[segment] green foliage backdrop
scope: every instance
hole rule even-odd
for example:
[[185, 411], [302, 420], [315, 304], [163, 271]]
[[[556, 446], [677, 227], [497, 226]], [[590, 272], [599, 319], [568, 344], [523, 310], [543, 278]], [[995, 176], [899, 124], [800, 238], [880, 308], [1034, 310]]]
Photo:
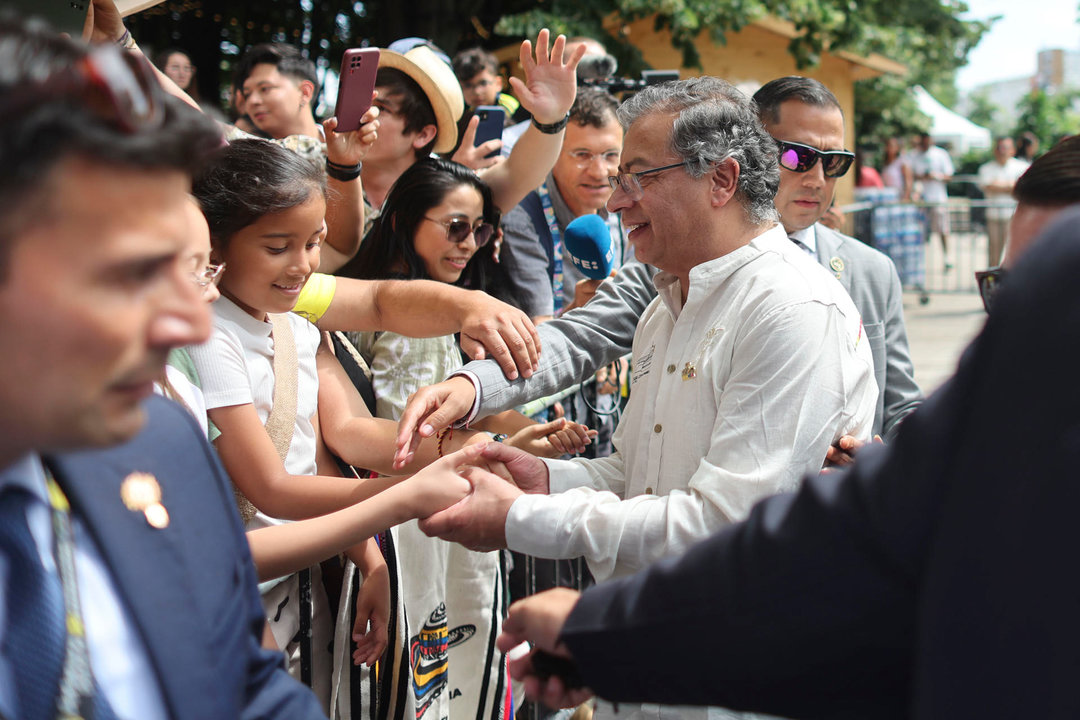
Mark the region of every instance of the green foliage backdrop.
[[228, 71], [237, 53], [248, 44], [277, 39], [300, 44], [324, 68], [336, 62], [346, 47], [366, 44], [383, 45], [403, 36], [426, 36], [449, 52], [473, 45], [497, 47], [547, 27], [557, 32], [603, 37], [625, 71], [635, 73], [644, 68], [640, 53], [617, 34], [610, 36], [604, 29], [654, 15], [656, 28], [671, 30], [673, 45], [682, 52], [684, 67], [697, 68], [699, 60], [693, 41], [703, 32], [715, 42], [725, 43], [726, 35], [767, 14], [791, 21], [803, 33], [791, 41], [788, 48], [800, 67], [813, 67], [826, 49], [877, 52], [906, 64], [912, 72], [909, 78], [882, 78], [861, 82], [857, 93], [856, 124], [861, 136], [919, 129], [925, 121], [917, 112], [906, 90], [912, 83], [922, 84], [948, 105], [955, 98], [954, 75], [989, 24], [959, 19], [967, 5], [958, 0], [411, 0], [262, 0], [169, 0], [130, 21], [141, 43], [159, 48], [176, 45], [189, 50], [198, 66], [200, 87], [204, 96], [213, 96], [228, 80]]

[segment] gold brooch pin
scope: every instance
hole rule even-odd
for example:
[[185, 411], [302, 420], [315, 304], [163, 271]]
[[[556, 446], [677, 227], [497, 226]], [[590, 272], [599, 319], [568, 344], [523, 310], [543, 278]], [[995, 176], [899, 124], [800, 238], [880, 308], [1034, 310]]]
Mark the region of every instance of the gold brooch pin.
[[162, 496], [161, 488], [156, 479], [152, 474], [141, 472], [133, 472], [124, 479], [121, 485], [121, 498], [127, 508], [134, 512], [142, 512], [150, 526], [160, 530], [168, 526], [170, 520], [168, 512], [161, 502]]
[[681, 373], [681, 376], [684, 381], [696, 378], [696, 370], [695, 366], [691, 362], [687, 362], [684, 367]]
[[837, 275], [838, 278], [840, 274], [844, 269], [845, 265], [842, 259], [834, 256], [830, 259], [829, 263], [830, 267]]

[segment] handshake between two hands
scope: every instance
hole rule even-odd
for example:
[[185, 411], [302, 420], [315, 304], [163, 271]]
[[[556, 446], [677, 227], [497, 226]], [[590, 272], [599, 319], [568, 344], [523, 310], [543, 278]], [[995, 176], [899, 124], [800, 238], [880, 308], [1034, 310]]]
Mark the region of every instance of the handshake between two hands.
[[489, 551], [506, 547], [505, 522], [511, 505], [522, 494], [548, 493], [548, 468], [538, 457], [499, 442], [471, 444], [432, 463], [404, 482], [411, 483], [415, 505], [414, 514], [421, 519], [419, 526], [426, 534], [459, 543], [472, 550]]

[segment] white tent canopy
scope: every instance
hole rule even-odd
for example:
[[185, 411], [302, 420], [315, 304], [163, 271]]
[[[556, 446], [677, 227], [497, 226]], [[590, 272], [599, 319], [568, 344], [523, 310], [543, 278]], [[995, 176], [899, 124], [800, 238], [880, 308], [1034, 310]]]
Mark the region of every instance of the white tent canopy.
[[936, 144], [947, 145], [951, 148], [951, 153], [955, 158], [974, 148], [990, 149], [992, 138], [991, 131], [974, 123], [949, 109], [936, 100], [922, 86], [915, 86], [914, 91], [919, 109], [931, 118], [932, 123], [930, 133]]

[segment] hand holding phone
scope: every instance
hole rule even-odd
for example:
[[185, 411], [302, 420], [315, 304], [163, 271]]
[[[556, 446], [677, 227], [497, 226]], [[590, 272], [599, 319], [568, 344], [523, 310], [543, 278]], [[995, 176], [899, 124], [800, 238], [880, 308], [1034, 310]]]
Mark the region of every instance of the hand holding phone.
[[361, 127], [363, 115], [371, 105], [380, 53], [379, 48], [354, 48], [346, 51], [343, 57], [339, 79], [337, 102], [335, 109], [337, 121], [336, 133], [354, 132]]
[[[477, 147], [487, 141], [501, 138], [505, 122], [505, 110], [499, 106], [481, 106], [476, 109], [476, 116], [480, 119], [475, 133], [473, 145]], [[490, 153], [485, 157], [492, 157], [498, 154], [498, 150]]]
[[559, 677], [565, 690], [576, 690], [584, 687], [584, 682], [576, 665], [573, 661], [541, 650], [535, 650], [532, 654], [530, 659], [534, 673], [543, 682], [553, 676]]

